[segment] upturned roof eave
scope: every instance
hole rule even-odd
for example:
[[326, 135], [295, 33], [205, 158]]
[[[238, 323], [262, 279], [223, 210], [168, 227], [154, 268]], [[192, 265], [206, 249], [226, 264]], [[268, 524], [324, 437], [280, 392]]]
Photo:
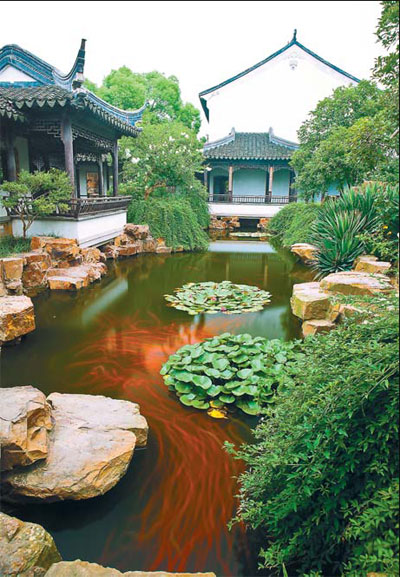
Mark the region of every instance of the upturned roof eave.
[[[108, 120], [109, 124], [117, 126], [122, 133], [128, 135], [137, 135], [141, 130], [136, 125], [141, 119], [147, 103], [137, 110], [129, 111], [122, 110], [106, 102], [90, 91], [82, 87], [85, 62], [85, 46], [86, 40], [82, 39], [80, 47], [74, 63], [69, 73], [65, 75], [56, 68], [30, 52], [15, 44], [5, 45], [0, 50], [0, 70], [9, 65], [14, 66], [32, 78], [32, 82], [18, 83], [18, 88], [51, 87], [65, 90], [70, 96], [65, 98], [69, 101], [77, 98], [80, 93], [85, 93], [86, 98], [85, 107], [98, 116]], [[42, 107], [42, 103], [33, 98], [30, 100], [25, 98], [27, 107], [32, 107], [35, 103]], [[0, 88], [12, 88], [14, 83], [1, 83]], [[25, 99], [21, 97], [17, 102], [21, 102]]]

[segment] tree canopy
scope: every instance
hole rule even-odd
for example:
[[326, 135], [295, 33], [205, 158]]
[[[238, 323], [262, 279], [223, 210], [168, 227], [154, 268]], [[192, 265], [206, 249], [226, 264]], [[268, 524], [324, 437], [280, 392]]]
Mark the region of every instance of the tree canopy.
[[148, 125], [138, 139], [124, 138], [121, 143], [122, 178], [124, 182], [130, 182], [131, 193], [142, 195], [146, 198], [157, 191], [159, 193], [167, 193], [177, 190], [189, 190], [200, 184], [195, 175], [202, 170], [202, 152], [201, 143], [197, 138], [194, 132], [190, 130], [181, 122], [173, 122]]
[[178, 121], [197, 133], [200, 128], [200, 112], [190, 103], [183, 103], [178, 80], [175, 76], [168, 76], [156, 71], [145, 73], [136, 73], [124, 66], [116, 70], [113, 70], [105, 77], [101, 86], [97, 87], [94, 83], [87, 81], [86, 86], [112, 105], [126, 110], [139, 108], [147, 103], [146, 109], [143, 120], [143, 125], [172, 121]]
[[385, 94], [373, 82], [363, 81], [356, 86], [342, 87], [335, 90], [332, 96], [321, 100], [298, 131], [300, 147], [293, 156], [292, 163], [297, 173], [296, 186], [305, 199], [309, 200], [320, 194], [325, 195], [331, 186], [335, 186], [342, 190], [347, 186], [358, 184], [365, 180], [372, 179], [378, 175], [389, 181], [396, 180], [396, 157], [395, 144], [391, 136], [393, 132], [393, 125], [386, 112]]
[[366, 180], [377, 179], [395, 183], [398, 179], [398, 140], [395, 136], [398, 129], [399, 25], [398, 1], [384, 1], [376, 33], [378, 39], [388, 51], [387, 55], [377, 58], [373, 73], [374, 79], [380, 82], [384, 89], [379, 88], [374, 82], [362, 81], [357, 86], [341, 87], [335, 90], [331, 96], [320, 101], [300, 128], [298, 133], [300, 148], [293, 156], [292, 164], [297, 173], [296, 186], [305, 199], [309, 200], [320, 194], [324, 196], [331, 186], [335, 186], [341, 190], [345, 187], [359, 184]]

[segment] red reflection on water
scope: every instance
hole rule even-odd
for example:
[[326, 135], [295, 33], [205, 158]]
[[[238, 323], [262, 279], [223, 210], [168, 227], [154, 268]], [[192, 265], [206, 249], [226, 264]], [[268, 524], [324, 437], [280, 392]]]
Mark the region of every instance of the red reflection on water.
[[[242, 472], [242, 464], [229, 456], [222, 448], [225, 440], [238, 445], [249, 436], [249, 427], [236, 418], [226, 421], [215, 421], [202, 412], [184, 408], [165, 386], [159, 374], [162, 363], [180, 347], [213, 336], [204, 325], [163, 325], [154, 318], [148, 324], [138, 322], [134, 319], [119, 319], [105, 318], [95, 331], [96, 338], [81, 351], [82, 361], [74, 364], [87, 369], [85, 379], [77, 385], [92, 392], [116, 394], [140, 404], [142, 413], [148, 419], [152, 436], [158, 447], [157, 460], [151, 473], [140, 487], [134, 486], [132, 491], [139, 491], [138, 500], [144, 504], [139, 519], [134, 515], [127, 521], [125, 526], [111, 532], [105, 547], [101, 562], [110, 565], [128, 556], [133, 548], [145, 551], [148, 562], [147, 570], [186, 571], [190, 563], [197, 571], [212, 570], [216, 559], [221, 569], [219, 573], [227, 576], [232, 574], [233, 541], [245, 552], [246, 548], [244, 528], [235, 528], [234, 536], [226, 527], [235, 512], [237, 487], [236, 477]], [[214, 320], [212, 329], [214, 334], [223, 332], [234, 323], [232, 318]], [[138, 523], [141, 529], [136, 534]]]

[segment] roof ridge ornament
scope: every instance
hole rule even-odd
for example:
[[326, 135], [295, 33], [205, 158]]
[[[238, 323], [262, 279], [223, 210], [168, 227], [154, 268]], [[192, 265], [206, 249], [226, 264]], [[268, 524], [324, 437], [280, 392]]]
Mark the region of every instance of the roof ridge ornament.
[[74, 63], [69, 73], [65, 76], [60, 73], [54, 69], [53, 74], [54, 80], [56, 84], [65, 88], [73, 90], [79, 88], [83, 85], [85, 78], [84, 79], [85, 56], [86, 39], [81, 39], [81, 43]]
[[291, 42], [293, 42], [291, 43], [297, 42], [297, 29], [294, 29], [293, 37]]

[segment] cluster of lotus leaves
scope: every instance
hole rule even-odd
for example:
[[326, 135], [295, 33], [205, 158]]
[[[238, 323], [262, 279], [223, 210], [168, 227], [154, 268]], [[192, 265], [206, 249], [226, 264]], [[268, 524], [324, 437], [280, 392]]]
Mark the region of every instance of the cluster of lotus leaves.
[[250, 334], [235, 335], [226, 333], [193, 345], [186, 345], [170, 356], [161, 371], [168, 389], [177, 394], [181, 403], [186, 406], [209, 411], [221, 409], [238, 408], [248, 415], [259, 415], [263, 406], [274, 401], [275, 392], [281, 381], [286, 375], [285, 365], [298, 354], [295, 351], [296, 343], [286, 343], [279, 340], [270, 340], [260, 337], [253, 338]]
[[187, 312], [192, 315], [202, 313], [215, 314], [219, 313], [230, 314], [236, 314], [261, 311], [270, 301], [271, 294], [256, 287], [247, 285], [234, 284], [229, 281], [224, 281], [220, 283], [211, 282], [193, 283], [186, 284], [182, 288], [176, 289], [174, 295], [165, 295], [165, 299], [175, 308]]

